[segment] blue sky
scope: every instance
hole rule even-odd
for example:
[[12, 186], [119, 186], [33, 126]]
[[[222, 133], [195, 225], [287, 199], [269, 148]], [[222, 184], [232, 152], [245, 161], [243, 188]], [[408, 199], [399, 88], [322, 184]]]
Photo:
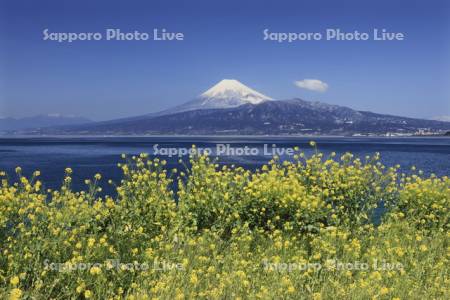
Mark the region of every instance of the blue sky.
[[[0, 0], [0, 116], [18, 117], [50, 113], [74, 114], [102, 120], [154, 112], [188, 101], [224, 78], [233, 78], [275, 99], [301, 98], [348, 106], [356, 109], [416, 117], [429, 117], [450, 114], [450, 3], [444, 0], [418, 1], [413, 0], [345, 1], [234, 1], [207, 1], [203, 0], [187, 1], [91, 1], [50, 1]], [[155, 27], [184, 33], [185, 41], [173, 42], [141, 41], [84, 41], [65, 43], [43, 40], [43, 31], [46, 27], [52, 32], [103, 32], [107, 28], [118, 28], [125, 32], [130, 31], [152, 32]], [[322, 32], [328, 28], [339, 28], [345, 31], [371, 32], [375, 28], [404, 33], [407, 38], [403, 41], [307, 41], [284, 43], [263, 40], [263, 32], [266, 28], [273, 32]], [[304, 79], [317, 79], [326, 83], [329, 89], [324, 92], [309, 91], [298, 87], [293, 82]]]

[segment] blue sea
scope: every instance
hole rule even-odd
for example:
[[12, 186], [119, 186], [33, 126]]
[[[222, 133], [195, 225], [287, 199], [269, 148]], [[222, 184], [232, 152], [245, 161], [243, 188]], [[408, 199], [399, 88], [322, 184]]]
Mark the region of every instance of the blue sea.
[[[315, 152], [308, 143], [313, 139], [317, 144], [317, 149], [327, 155], [334, 151], [339, 155], [349, 152], [360, 158], [380, 152], [382, 163], [388, 166], [399, 164], [402, 171], [408, 173], [413, 165], [427, 175], [434, 173], [439, 176], [450, 176], [450, 137], [426, 137], [422, 138], [410, 137], [399, 138], [333, 137], [172, 137], [41, 137], [34, 138], [0, 138], [0, 171], [6, 171], [12, 180], [15, 176], [14, 169], [19, 165], [27, 176], [31, 175], [35, 170], [39, 170], [45, 187], [54, 189], [60, 187], [66, 166], [73, 169], [73, 187], [77, 190], [84, 188], [84, 180], [92, 177], [97, 173], [102, 173], [105, 183], [109, 178], [118, 183], [121, 178], [121, 172], [116, 163], [122, 162], [121, 154], [134, 155], [142, 153], [157, 154], [168, 161], [168, 168], [181, 167], [179, 160], [188, 161], [188, 156], [183, 154], [194, 145], [206, 151], [212, 151], [212, 157], [219, 151], [225, 151], [217, 158], [220, 164], [233, 164], [252, 169], [260, 167], [271, 159], [271, 154], [276, 152], [283, 159], [291, 159], [292, 156], [283, 152], [296, 146], [300, 147], [308, 156]], [[104, 190], [113, 194], [114, 191], [106, 186]]]

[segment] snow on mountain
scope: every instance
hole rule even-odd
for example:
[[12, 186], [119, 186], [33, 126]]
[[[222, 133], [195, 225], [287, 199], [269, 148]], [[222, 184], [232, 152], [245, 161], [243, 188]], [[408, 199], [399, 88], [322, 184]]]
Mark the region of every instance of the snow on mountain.
[[[63, 134], [100, 134], [113, 135], [142, 134], [150, 135], [157, 134], [189, 134], [194, 135], [233, 134], [282, 135], [286, 134], [305, 135], [351, 135], [355, 134], [364, 135], [412, 135], [420, 130], [428, 132], [439, 133], [450, 131], [450, 123], [379, 114], [370, 112], [358, 111], [346, 107], [317, 102], [311, 102], [300, 99], [289, 99], [287, 100], [267, 101], [257, 104], [246, 104], [235, 107], [223, 109], [203, 109], [191, 110], [173, 114], [169, 114], [152, 117], [130, 119], [112, 122], [104, 122], [63, 129]], [[44, 133], [61, 134], [61, 131], [50, 129], [50, 131], [43, 130]]]
[[202, 109], [220, 109], [237, 107], [246, 104], [258, 104], [267, 101], [273, 100], [273, 99], [248, 87], [237, 80], [231, 79], [224, 79], [194, 99], [188, 102], [183, 104], [156, 114], [157, 115], [164, 115], [187, 111]]
[[440, 116], [432, 118], [432, 120], [440, 121], [449, 122], [450, 122], [450, 116]]
[[214, 103], [221, 104], [236, 101], [236, 104], [240, 105], [248, 103], [254, 104], [258, 104], [265, 101], [273, 99], [258, 92], [246, 86], [240, 82], [236, 80], [230, 79], [224, 79], [208, 90], [199, 96], [204, 100], [202, 105], [206, 105], [209, 103]]

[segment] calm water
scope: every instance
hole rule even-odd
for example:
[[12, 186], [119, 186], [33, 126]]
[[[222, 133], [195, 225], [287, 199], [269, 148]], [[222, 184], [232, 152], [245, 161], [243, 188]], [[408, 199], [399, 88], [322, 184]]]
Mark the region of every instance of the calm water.
[[[47, 188], [57, 188], [60, 184], [66, 167], [71, 167], [74, 171], [74, 189], [81, 189], [84, 185], [84, 179], [93, 177], [95, 173], [102, 173], [105, 179], [112, 179], [116, 182], [120, 181], [121, 173], [116, 164], [121, 161], [120, 155], [124, 153], [128, 155], [143, 153], [153, 154], [155, 150], [154, 145], [157, 144], [159, 150], [169, 148], [173, 149], [180, 148], [187, 150], [193, 144], [206, 149], [217, 150], [217, 145], [230, 145], [229, 155], [219, 156], [219, 163], [224, 164], [234, 164], [253, 169], [258, 167], [267, 162], [271, 157], [264, 154], [264, 144], [271, 150], [273, 143], [279, 148], [287, 148], [298, 146], [308, 154], [312, 153], [309, 143], [312, 138], [302, 138], [218, 137], [132, 137], [84, 138], [0, 138], [0, 169], [14, 176], [14, 170], [17, 166], [21, 166], [25, 175], [29, 175], [35, 170], [41, 170], [41, 179]], [[388, 166], [399, 164], [406, 173], [413, 165], [422, 170], [427, 174], [434, 173], [439, 176], [450, 175], [450, 138], [314, 138], [319, 150], [327, 154], [335, 151], [338, 155], [347, 152], [351, 152], [357, 156], [362, 158], [377, 152], [381, 153], [382, 162]], [[232, 155], [233, 150], [242, 149], [246, 146], [258, 155]], [[161, 156], [168, 161], [169, 167], [179, 167], [178, 156], [173, 157]], [[289, 159], [288, 155], [280, 155], [284, 159]], [[185, 155], [182, 160], [189, 160]], [[106, 187], [107, 192], [113, 191]]]

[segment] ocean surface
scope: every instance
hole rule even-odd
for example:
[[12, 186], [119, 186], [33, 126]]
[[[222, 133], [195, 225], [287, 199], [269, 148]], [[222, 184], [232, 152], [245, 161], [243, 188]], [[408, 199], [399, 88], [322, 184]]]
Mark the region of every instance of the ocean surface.
[[114, 194], [113, 188], [105, 184], [109, 178], [118, 183], [121, 178], [121, 171], [116, 164], [123, 161], [120, 154], [135, 155], [141, 153], [157, 154], [168, 161], [168, 168], [181, 167], [179, 160], [189, 161], [187, 153], [193, 144], [205, 151], [209, 151], [214, 156], [219, 150], [218, 163], [223, 164], [235, 164], [246, 168], [255, 169], [268, 162], [273, 154], [278, 154], [283, 159], [292, 159], [292, 155], [285, 152], [298, 145], [308, 156], [315, 152], [308, 143], [313, 139], [317, 144], [317, 149], [327, 155], [334, 151], [339, 155], [349, 152], [360, 158], [380, 152], [382, 163], [388, 166], [399, 164], [402, 171], [408, 173], [413, 165], [428, 175], [433, 173], [439, 176], [450, 176], [450, 138], [444, 137], [406, 138], [322, 137], [184, 137], [73, 137], [56, 138], [44, 137], [34, 138], [0, 138], [0, 171], [6, 171], [11, 180], [15, 179], [14, 169], [20, 165], [24, 175], [29, 176], [36, 170], [41, 171], [41, 180], [46, 188], [58, 188], [61, 184], [65, 168], [70, 166], [73, 170], [73, 187], [77, 190], [84, 188], [84, 180], [100, 172], [104, 178], [104, 190], [110, 194]]

